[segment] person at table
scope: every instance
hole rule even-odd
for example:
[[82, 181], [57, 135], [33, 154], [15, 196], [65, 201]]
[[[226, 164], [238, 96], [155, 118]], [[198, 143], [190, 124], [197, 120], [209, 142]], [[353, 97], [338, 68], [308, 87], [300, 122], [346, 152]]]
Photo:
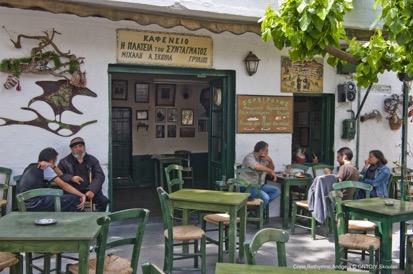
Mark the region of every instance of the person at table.
[[95, 206], [97, 211], [105, 211], [108, 203], [108, 198], [102, 193], [102, 188], [105, 178], [104, 173], [97, 159], [93, 156], [87, 153], [84, 139], [80, 137], [76, 137], [70, 141], [71, 154], [70, 154], [61, 160], [58, 165], [63, 174], [62, 179], [68, 182], [79, 191], [85, 194], [88, 200], [92, 200]]
[[[360, 174], [358, 170], [352, 163], [353, 153], [351, 149], [347, 147], [341, 147], [337, 152], [337, 161], [339, 165], [339, 169], [337, 174], [338, 182], [349, 181], [359, 181], [360, 177]], [[349, 200], [353, 199], [355, 188], [343, 189], [343, 200]]]
[[[19, 194], [30, 190], [48, 187], [51, 182], [53, 182], [65, 192], [60, 198], [61, 204], [61, 210], [64, 211], [71, 212], [83, 210], [86, 197], [87, 196], [80, 192], [69, 184], [63, 181], [54, 170], [57, 160], [58, 153], [52, 148], [46, 148], [41, 151], [38, 157], [38, 162], [30, 164], [24, 171], [22, 177], [17, 186], [17, 193]], [[55, 211], [54, 198], [53, 196], [38, 196], [25, 201], [26, 209], [28, 211]]]
[[[243, 167], [249, 168], [254, 170], [266, 172], [267, 173], [266, 182], [261, 187], [259, 196], [255, 188], [252, 189], [251, 194], [251, 198], [262, 198], [265, 206], [268, 206], [270, 202], [279, 196], [281, 192], [278, 187], [270, 184], [269, 181], [276, 181], [276, 175], [274, 171], [274, 165], [272, 160], [268, 154], [268, 149], [269, 145], [263, 141], [259, 141], [254, 147], [254, 151], [245, 156], [242, 163]], [[254, 182], [257, 181], [257, 174], [252, 172], [243, 172], [240, 177], [250, 182]]]
[[386, 166], [387, 162], [386, 158], [380, 150], [373, 150], [369, 152], [368, 158], [365, 162], [365, 166], [361, 172], [364, 177], [363, 182], [372, 185], [373, 189], [371, 193], [371, 197], [383, 197], [388, 198], [388, 187], [390, 176], [390, 169]]

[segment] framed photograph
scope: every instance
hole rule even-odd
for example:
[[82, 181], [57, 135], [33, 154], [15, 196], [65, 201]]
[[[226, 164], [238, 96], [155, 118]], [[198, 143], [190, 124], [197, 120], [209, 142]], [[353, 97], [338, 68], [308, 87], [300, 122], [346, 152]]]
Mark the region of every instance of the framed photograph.
[[166, 109], [162, 108], [156, 108], [156, 110], [155, 119], [156, 123], [165, 123], [166, 119]]
[[176, 127], [177, 129], [176, 125], [168, 125], [167, 128], [167, 137], [170, 138], [175, 138], [176, 136]]
[[188, 126], [192, 126], [194, 123], [194, 111], [191, 109], [182, 109], [181, 116], [181, 125]]
[[175, 85], [173, 84], [157, 84], [156, 87], [156, 106], [175, 106]]
[[176, 123], [177, 121], [177, 109], [175, 108], [171, 108], [167, 109], [167, 122], [169, 122]]
[[112, 80], [112, 99], [115, 100], [127, 100], [128, 88], [128, 81], [126, 80]]
[[136, 110], [136, 120], [148, 120], [148, 110]]
[[198, 120], [198, 132], [208, 132], [208, 120], [202, 119], [203, 120]]
[[135, 102], [138, 103], [149, 103], [149, 83], [137, 83], [139, 82], [135, 83]]
[[181, 127], [180, 130], [180, 137], [184, 138], [189, 137], [195, 137], [195, 128], [193, 127]]
[[156, 138], [165, 138], [165, 126], [163, 125], [156, 125]]

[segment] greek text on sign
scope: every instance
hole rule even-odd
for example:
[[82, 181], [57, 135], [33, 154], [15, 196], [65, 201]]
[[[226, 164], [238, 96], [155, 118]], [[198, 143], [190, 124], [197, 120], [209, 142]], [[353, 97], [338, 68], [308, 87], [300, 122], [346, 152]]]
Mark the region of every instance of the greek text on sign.
[[205, 36], [198, 36], [172, 33], [150, 32], [122, 29], [117, 29], [117, 63], [123, 63], [144, 64], [188, 67], [211, 68], [213, 55], [212, 38]]

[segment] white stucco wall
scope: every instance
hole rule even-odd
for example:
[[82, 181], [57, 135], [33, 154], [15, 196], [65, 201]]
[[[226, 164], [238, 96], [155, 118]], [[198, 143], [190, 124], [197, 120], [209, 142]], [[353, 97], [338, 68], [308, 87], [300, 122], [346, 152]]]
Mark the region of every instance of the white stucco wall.
[[[143, 30], [187, 33], [212, 36], [214, 51], [213, 63], [215, 69], [232, 69], [236, 71], [236, 94], [280, 95], [280, 59], [281, 53], [270, 44], [264, 44], [257, 35], [248, 33], [238, 36], [229, 33], [213, 34], [205, 30], [191, 32], [179, 26], [168, 30], [155, 26], [141, 26], [129, 21], [114, 22], [99, 18], [82, 18], [72, 15], [57, 15], [45, 12], [0, 8], [0, 25], [4, 25], [13, 36], [24, 33], [33, 35], [54, 28], [63, 34], [54, 40], [62, 50], [68, 50], [86, 58], [84, 68], [87, 72], [88, 88], [98, 94], [97, 98], [79, 96], [74, 99], [74, 103], [84, 114], [83, 116], [67, 113], [62, 114], [66, 121], [77, 124], [95, 119], [99, 122], [83, 128], [77, 135], [85, 138], [89, 152], [99, 158], [105, 171], [107, 171], [108, 159], [108, 81], [107, 72], [108, 64], [116, 63], [116, 28], [129, 28]], [[41, 129], [28, 126], [0, 126], [0, 166], [12, 167], [14, 175], [20, 173], [27, 164], [36, 160], [38, 152], [44, 147], [52, 146], [59, 150], [61, 157], [69, 152], [68, 143], [71, 138], [63, 138]], [[32, 117], [30, 113], [20, 109], [32, 98], [41, 93], [42, 89], [33, 83], [38, 80], [57, 79], [52, 77], [26, 74], [21, 77], [22, 92], [7, 90], [0, 86], [0, 116], [16, 119], [28, 120]], [[243, 156], [252, 150], [255, 143], [261, 139], [270, 143], [270, 153], [274, 158], [276, 169], [281, 169], [283, 165], [291, 162], [291, 134], [236, 134], [236, 162], [241, 161]], [[361, 142], [362, 154], [366, 155], [368, 150], [375, 148], [382, 149], [389, 160], [397, 160], [400, 149], [394, 146], [400, 143], [400, 131], [391, 132], [385, 120], [379, 124], [371, 120], [361, 125]], [[346, 110], [351, 107], [356, 111], [356, 102], [351, 103], [336, 103], [335, 150], [344, 145], [355, 148], [355, 141], [345, 141], [340, 138], [342, 120], [349, 116]], [[27, 55], [33, 43], [23, 39], [23, 50], [13, 49], [6, 31], [0, 30], [0, 59]], [[324, 70], [324, 92], [335, 92], [337, 84], [345, 80], [344, 76], [337, 76], [335, 70], [326, 64]], [[250, 78], [245, 71], [243, 60], [251, 49], [261, 60], [258, 72]], [[375, 108], [382, 110], [383, 94], [372, 94], [366, 104], [363, 113]], [[380, 83], [392, 85], [393, 91], [400, 91], [400, 84], [394, 75], [389, 73], [384, 76]], [[3, 83], [7, 75], [0, 72], [0, 83]], [[43, 111], [47, 108], [37, 103], [36, 108]], [[410, 141], [413, 133], [412, 127], [410, 127]]]

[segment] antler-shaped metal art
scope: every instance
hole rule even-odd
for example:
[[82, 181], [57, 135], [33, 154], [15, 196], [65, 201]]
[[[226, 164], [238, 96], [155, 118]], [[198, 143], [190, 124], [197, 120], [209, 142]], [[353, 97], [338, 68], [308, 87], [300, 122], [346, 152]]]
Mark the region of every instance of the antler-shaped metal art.
[[[15, 48], [22, 49], [22, 39], [39, 40], [37, 47], [32, 48], [30, 56], [21, 58], [3, 59], [0, 65], [0, 71], [6, 72], [11, 74], [18, 78], [23, 73], [45, 73], [71, 81], [72, 84], [83, 88], [86, 84], [86, 81], [84, 73], [80, 72], [80, 66], [84, 61], [84, 57], [78, 57], [70, 52], [62, 52], [53, 41], [56, 34], [60, 35], [60, 33], [54, 29], [51, 32], [43, 31], [44, 35], [33, 36], [24, 34], [19, 34], [16, 40], [10, 39]], [[9, 89], [10, 83], [6, 83], [5, 87]]]

